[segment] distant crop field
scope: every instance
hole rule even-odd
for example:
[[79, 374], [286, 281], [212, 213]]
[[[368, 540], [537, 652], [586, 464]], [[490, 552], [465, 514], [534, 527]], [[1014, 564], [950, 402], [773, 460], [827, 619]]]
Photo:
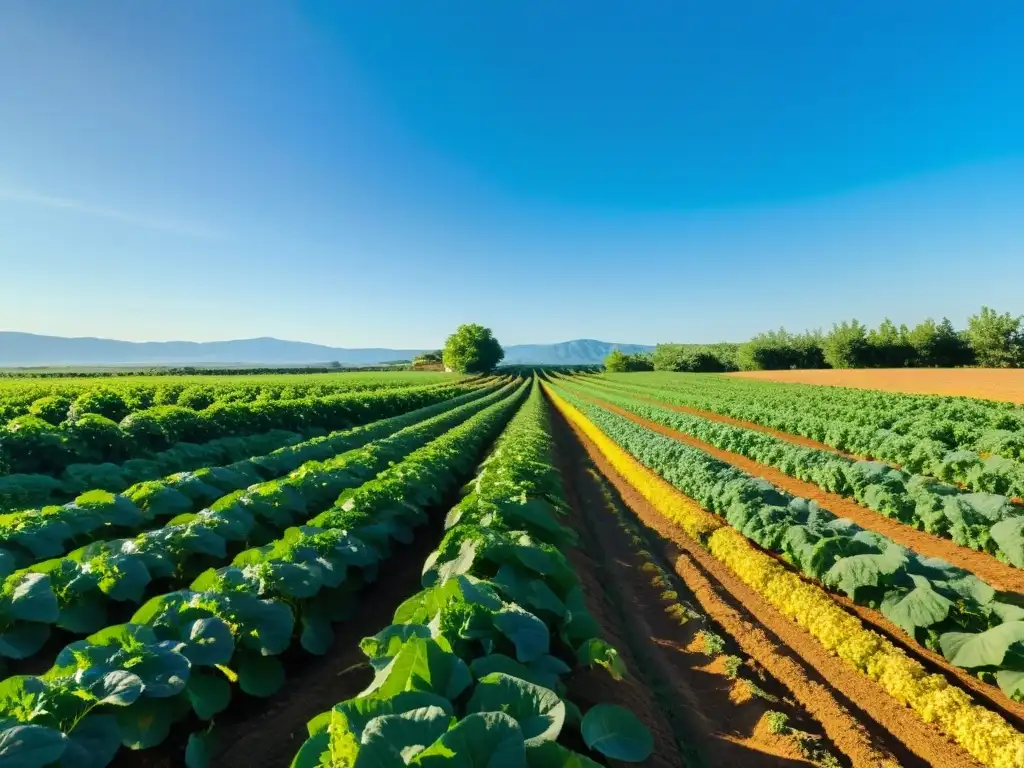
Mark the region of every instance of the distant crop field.
[[798, 383], [921, 394], [973, 397], [1024, 404], [1024, 370], [1016, 369], [894, 369], [804, 370], [754, 371], [728, 374], [729, 376], [790, 383]]

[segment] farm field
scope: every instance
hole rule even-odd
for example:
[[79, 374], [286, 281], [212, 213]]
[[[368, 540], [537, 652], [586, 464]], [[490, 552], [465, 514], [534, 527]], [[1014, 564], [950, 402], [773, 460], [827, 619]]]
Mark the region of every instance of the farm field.
[[[0, 433], [7, 506], [0, 518], [0, 766], [131, 766], [616, 766], [1023, 766], [1024, 749], [1024, 412], [1011, 404], [771, 383], [700, 374], [505, 374], [490, 376], [340, 374], [327, 387], [301, 376], [172, 383], [111, 380], [33, 381]], [[84, 424], [103, 425], [107, 442], [88, 438]]]
[[972, 368], [938, 369], [920, 368], [876, 369], [846, 369], [748, 371], [725, 374], [732, 377], [789, 383], [836, 386], [896, 392], [980, 398], [1024, 404], [1024, 371], [1016, 369]]

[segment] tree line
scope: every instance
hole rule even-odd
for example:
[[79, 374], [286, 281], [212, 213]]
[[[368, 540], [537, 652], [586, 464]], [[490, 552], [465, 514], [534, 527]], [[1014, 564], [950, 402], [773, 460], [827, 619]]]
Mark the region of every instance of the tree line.
[[820, 330], [792, 333], [782, 329], [762, 333], [743, 343], [695, 344], [659, 343], [653, 352], [628, 355], [615, 350], [605, 360], [606, 369], [612, 371], [652, 370], [698, 372], [827, 368], [980, 367], [1005, 368], [1024, 367], [1024, 316], [1015, 316], [985, 306], [969, 318], [965, 329], [957, 330], [947, 317], [938, 322], [930, 317], [912, 328], [904, 324], [897, 327], [888, 317], [876, 328], [870, 328], [855, 319], [834, 324], [828, 333]]

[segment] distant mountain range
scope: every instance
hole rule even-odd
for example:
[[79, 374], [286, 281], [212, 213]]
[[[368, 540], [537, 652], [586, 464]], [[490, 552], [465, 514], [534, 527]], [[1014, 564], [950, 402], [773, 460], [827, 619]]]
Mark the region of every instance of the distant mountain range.
[[[133, 342], [86, 337], [72, 338], [0, 331], [0, 366], [9, 367], [17, 366], [198, 365], [241, 364], [279, 365], [325, 364], [334, 361], [350, 366], [370, 365], [399, 360], [407, 360], [428, 350], [372, 348], [339, 348], [309, 343], [281, 340], [269, 337], [212, 342]], [[588, 339], [580, 339], [561, 343], [506, 346], [504, 364], [586, 365], [600, 363], [615, 347], [628, 354], [650, 350], [654, 347], [634, 344], [618, 344]]]

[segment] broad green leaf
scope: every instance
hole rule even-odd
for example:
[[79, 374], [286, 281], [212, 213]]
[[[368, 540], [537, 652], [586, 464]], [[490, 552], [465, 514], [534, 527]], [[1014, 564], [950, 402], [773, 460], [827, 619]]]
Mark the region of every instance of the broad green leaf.
[[41, 768], [58, 760], [67, 748], [67, 740], [64, 734], [59, 731], [42, 726], [29, 724], [11, 724], [15, 721], [5, 721], [0, 728], [0, 765], [4, 768]]
[[368, 658], [389, 657], [398, 653], [404, 643], [411, 637], [429, 638], [431, 634], [430, 628], [422, 624], [391, 624], [373, 636], [364, 638], [360, 643], [360, 649]]
[[[97, 698], [97, 704], [106, 704], [116, 706], [127, 706], [133, 704], [143, 693], [145, 685], [142, 679], [136, 674], [123, 670], [115, 670], [106, 673], [93, 681], [88, 682], [88, 692]], [[89, 680], [88, 673], [93, 670], [85, 670], [79, 682], [84, 684]], [[102, 669], [96, 672], [102, 674]]]
[[273, 695], [284, 684], [285, 678], [284, 668], [280, 660], [273, 656], [263, 656], [248, 652], [239, 654], [238, 664], [237, 668], [240, 688], [247, 694], [259, 697], [267, 697]]
[[373, 719], [363, 728], [357, 762], [360, 767], [404, 766], [416, 754], [435, 742], [448, 730], [452, 717], [439, 707], [425, 707], [398, 714], [380, 716]]
[[591, 708], [584, 716], [581, 726], [581, 732], [588, 747], [610, 758], [627, 762], [641, 762], [649, 757], [653, 749], [653, 737], [644, 725], [632, 712], [617, 705], [607, 704], [600, 704]]
[[526, 663], [549, 653], [550, 636], [546, 625], [534, 615], [514, 604], [509, 604], [493, 616], [494, 626], [514, 643], [516, 650], [517, 661]]
[[889, 592], [882, 601], [881, 610], [886, 617], [914, 638], [916, 628], [926, 628], [945, 620], [954, 603], [932, 589], [932, 585], [926, 578], [919, 576], [911, 576], [915, 584], [914, 588], [908, 592]]
[[118, 710], [117, 717], [123, 745], [131, 749], [147, 749], [158, 745], [166, 739], [175, 720], [177, 713], [167, 700], [142, 697], [134, 705]]
[[599, 764], [585, 756], [567, 749], [556, 742], [549, 741], [527, 746], [526, 755], [529, 768], [600, 768]]
[[194, 621], [189, 627], [186, 635], [188, 642], [182, 652], [194, 666], [210, 666], [229, 663], [234, 653], [234, 641], [230, 628], [223, 620], [215, 617], [208, 617]]
[[52, 591], [49, 577], [40, 573], [26, 573], [12, 592], [11, 597], [10, 614], [11, 618], [24, 621], [45, 622], [51, 623], [57, 621], [60, 613], [56, 597]]
[[892, 576], [907, 566], [908, 560], [905, 549], [892, 544], [881, 554], [862, 554], [841, 558], [831, 567], [822, 580], [825, 585], [840, 590], [856, 601], [858, 590], [868, 587], [880, 587], [889, 584]]
[[436, 742], [413, 758], [411, 764], [431, 768], [526, 768], [525, 744], [521, 730], [514, 719], [500, 711], [467, 715]]
[[68, 745], [59, 762], [60, 768], [105, 768], [113, 759], [121, 745], [121, 733], [115, 715], [90, 714], [77, 724], [68, 737]]
[[534, 669], [532, 665], [523, 664], [503, 654], [495, 653], [473, 659], [470, 665], [471, 672], [478, 680], [492, 673], [499, 672], [550, 688], [558, 684], [558, 676], [544, 669]]
[[505, 712], [518, 722], [528, 747], [533, 744], [557, 739], [565, 720], [566, 710], [559, 696], [551, 690], [503, 673], [497, 672], [483, 677], [475, 688], [466, 708], [467, 713], [494, 711]]
[[34, 655], [43, 647], [50, 635], [50, 627], [45, 624], [33, 622], [25, 622], [13, 625], [0, 634], [0, 657], [15, 659], [23, 659]]
[[996, 681], [1002, 691], [1013, 700], [1018, 701], [1024, 700], [1024, 671], [1010, 670], [1001, 670], [996, 673]]
[[311, 736], [303, 743], [292, 761], [290, 768], [330, 768], [330, 756], [329, 749], [331, 736], [325, 731]]
[[330, 649], [334, 640], [334, 632], [330, 620], [324, 616], [305, 613], [301, 619], [302, 632], [300, 638], [300, 643], [305, 650], [315, 655], [325, 655]]
[[226, 709], [230, 702], [231, 696], [231, 687], [229, 683], [223, 676], [206, 674], [198, 671], [193, 671], [186, 687], [186, 693], [194, 711], [200, 719], [207, 720]]
[[1024, 620], [1005, 623], [981, 633], [965, 633], [951, 632], [943, 634], [939, 640], [943, 655], [954, 665], [965, 668], [988, 666], [1000, 667], [1005, 666], [1018, 666], [1024, 663]]
[[453, 653], [444, 651], [435, 640], [420, 638], [411, 638], [385, 668], [379, 671], [371, 685], [359, 695], [366, 696], [373, 693], [380, 697], [392, 696], [405, 691], [424, 691], [437, 694], [453, 701], [471, 682], [469, 670], [465, 663]]
[[212, 730], [190, 734], [187, 742], [185, 754], [185, 768], [206, 768], [214, 757], [218, 744], [217, 732]]

